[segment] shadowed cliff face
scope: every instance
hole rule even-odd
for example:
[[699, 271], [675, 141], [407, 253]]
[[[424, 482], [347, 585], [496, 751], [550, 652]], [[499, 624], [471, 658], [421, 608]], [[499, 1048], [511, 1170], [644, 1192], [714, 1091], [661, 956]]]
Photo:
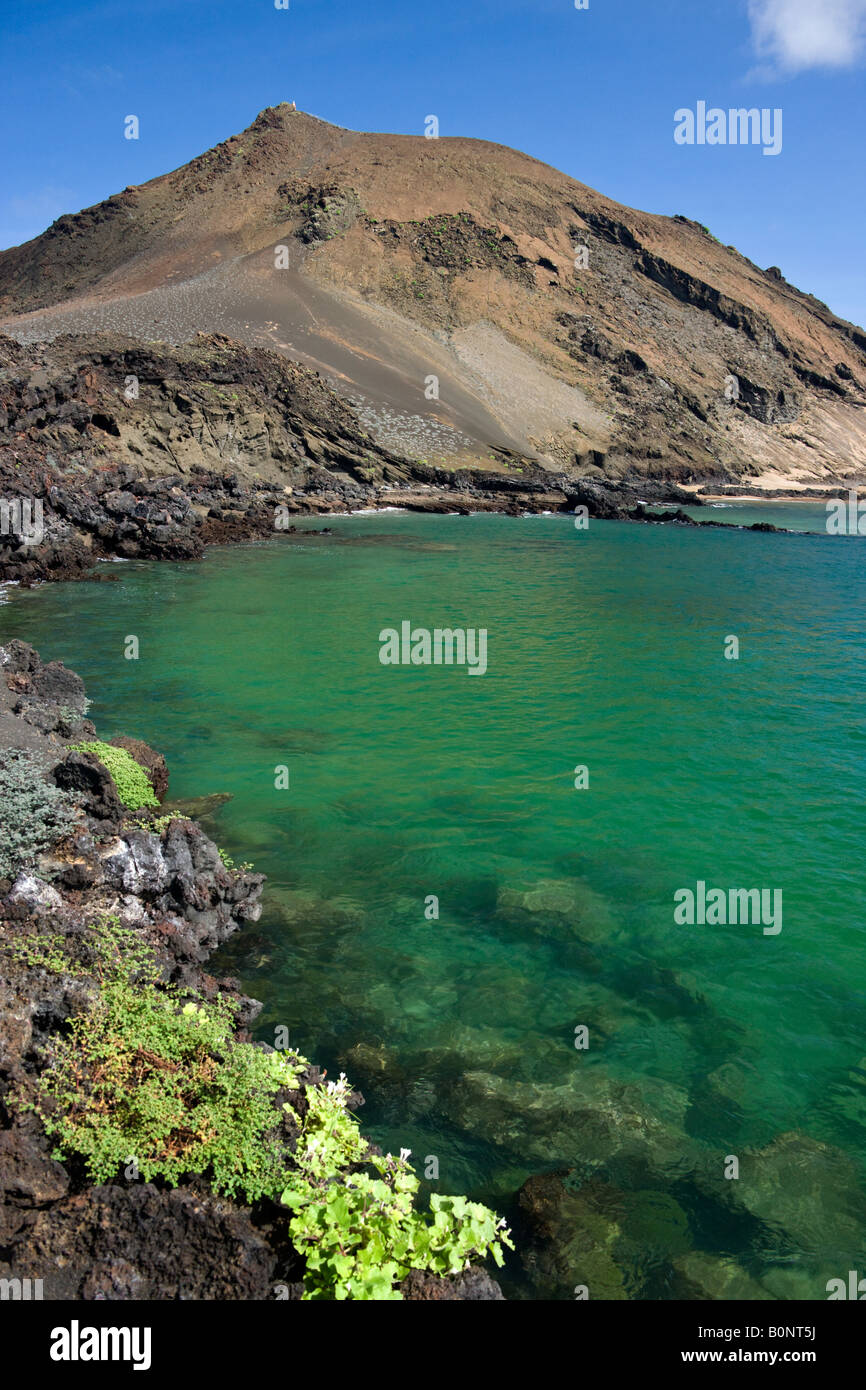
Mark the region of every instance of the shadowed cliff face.
[[59, 334], [101, 331], [181, 343], [199, 330], [223, 332], [250, 346], [268, 347], [318, 370], [353, 404], [376, 441], [414, 459], [496, 463], [496, 448], [532, 455], [548, 469], [611, 477], [644, 476], [680, 481], [761, 479], [768, 487], [866, 476], [866, 335], [784, 281], [778, 269], [762, 270], [693, 221], [630, 210], [520, 152], [475, 140], [355, 133], [282, 106], [265, 109], [249, 128], [183, 167], [58, 222], [29, 244], [0, 253], [0, 310], [4, 330], [26, 344]]
[[[183, 345], [149, 344], [102, 334], [60, 337], [47, 344], [24, 346], [0, 335], [0, 580], [31, 584], [51, 579], [111, 578], [96, 562], [106, 559], [198, 560], [207, 545], [281, 537], [290, 542], [300, 517], [369, 508], [395, 507], [426, 512], [498, 511], [512, 514], [585, 510], [588, 517], [710, 526], [721, 523], [693, 520], [679, 509], [653, 514], [643, 503], [700, 503], [700, 498], [670, 482], [643, 478], [632, 482], [587, 477], [580, 469], [552, 471], [531, 458], [496, 447], [489, 464], [435, 466], [392, 452], [363, 427], [358, 411], [327, 386], [318, 374], [276, 352], [247, 346], [220, 335], [200, 335]], [[303, 526], [304, 545], [317, 532]]]
[[390, 505], [437, 511], [562, 509], [572, 504], [570, 481], [502, 448], [494, 457], [494, 468], [440, 468], [412, 461], [377, 443], [354, 409], [314, 372], [278, 353], [202, 333], [184, 345], [147, 344], [103, 334], [59, 338], [47, 344], [24, 346], [0, 335], [0, 578], [30, 583], [50, 578], [81, 578], [102, 558], [196, 559], [207, 544], [271, 537], [293, 531], [292, 516]]

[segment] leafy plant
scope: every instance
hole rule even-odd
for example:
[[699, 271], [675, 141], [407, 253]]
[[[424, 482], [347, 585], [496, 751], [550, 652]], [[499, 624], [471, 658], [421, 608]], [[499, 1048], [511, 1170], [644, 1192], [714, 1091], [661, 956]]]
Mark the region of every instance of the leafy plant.
[[[402, 1150], [399, 1158], [371, 1154], [346, 1106], [350, 1090], [345, 1076], [327, 1086], [310, 1105], [297, 1146], [300, 1174], [281, 1196], [293, 1213], [289, 1228], [296, 1248], [306, 1256], [307, 1272], [303, 1287], [305, 1300], [400, 1300], [399, 1284], [413, 1268], [441, 1275], [457, 1274], [469, 1266], [471, 1258], [491, 1254], [499, 1266], [503, 1263], [502, 1244], [514, 1249], [509, 1232], [490, 1209], [461, 1197], [431, 1195], [431, 1216], [414, 1208], [420, 1182], [408, 1164], [409, 1150]], [[374, 1172], [350, 1172], [335, 1182], [340, 1166], [361, 1161]]]
[[253, 863], [249, 861], [245, 861], [239, 867], [223, 848], [219, 848], [218, 851], [223, 866], [228, 870], [233, 871], [239, 868], [241, 872], [251, 871], [254, 867]]
[[75, 803], [68, 794], [44, 781], [42, 768], [33, 754], [22, 750], [8, 750], [0, 767], [0, 803], [4, 809], [0, 827], [0, 877], [8, 877], [21, 865], [31, 860], [40, 850], [69, 834], [74, 824]]
[[132, 757], [128, 751], [100, 741], [92, 741], [70, 746], [73, 751], [91, 753], [105, 766], [111, 776], [121, 802], [129, 809], [138, 809], [142, 807], [158, 807], [159, 803], [147, 773]]
[[126, 933], [104, 941], [117, 952], [100, 956], [101, 988], [93, 1010], [70, 1019], [70, 1034], [56, 1041], [50, 1067], [40, 1077], [35, 1105], [49, 1135], [57, 1138], [57, 1157], [72, 1151], [84, 1157], [94, 1183], [107, 1183], [134, 1154], [140, 1175], [147, 1181], [159, 1176], [174, 1186], [187, 1173], [207, 1173], [218, 1191], [231, 1195], [241, 1191], [250, 1201], [278, 1190], [290, 1175], [288, 1156], [276, 1133], [282, 1115], [272, 1099], [282, 1088], [296, 1086], [299, 1070], [288, 1057], [233, 1040], [235, 1005], [219, 995], [213, 1004], [182, 1003], [174, 991], [159, 988], [140, 955], [127, 951]]
[[420, 1182], [408, 1165], [408, 1149], [397, 1158], [372, 1152], [348, 1106], [352, 1090], [344, 1074], [334, 1083], [303, 1085], [306, 1059], [235, 1040], [234, 1003], [220, 996], [213, 1003], [185, 999], [175, 987], [160, 985], [156, 963], [145, 943], [108, 917], [92, 927], [85, 941], [86, 965], [58, 958], [59, 938], [21, 946], [25, 959], [59, 971], [95, 974], [101, 986], [93, 1010], [69, 1020], [70, 1033], [53, 1041], [50, 1064], [37, 1081], [36, 1099], [18, 1103], [36, 1112], [57, 1143], [55, 1155], [82, 1154], [94, 1182], [110, 1182], [134, 1155], [139, 1175], [175, 1185], [186, 1174], [204, 1174], [219, 1193], [281, 1200], [290, 1211], [289, 1229], [296, 1249], [305, 1259], [304, 1299], [400, 1299], [399, 1285], [412, 1268], [453, 1275], [488, 1253], [501, 1265], [503, 1245], [513, 1248], [508, 1231], [489, 1209], [460, 1197], [432, 1196], [428, 1213], [415, 1208]]
[[11, 938], [0, 941], [0, 948], [21, 963], [31, 968], [44, 968], [54, 973], [63, 973], [67, 968], [68, 963], [63, 948], [64, 944], [62, 936], [53, 935], [48, 937], [31, 933], [22, 933]]

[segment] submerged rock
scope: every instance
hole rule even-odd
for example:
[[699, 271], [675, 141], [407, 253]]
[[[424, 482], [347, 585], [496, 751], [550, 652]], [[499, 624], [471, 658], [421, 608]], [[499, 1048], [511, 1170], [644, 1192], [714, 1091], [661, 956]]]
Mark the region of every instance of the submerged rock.
[[699, 1251], [691, 1251], [678, 1257], [674, 1262], [675, 1274], [672, 1284], [672, 1291], [678, 1299], [773, 1301], [774, 1295], [752, 1277], [732, 1258], [712, 1255]]
[[691, 1171], [701, 1152], [682, 1127], [688, 1104], [688, 1095], [675, 1087], [646, 1078], [641, 1084], [622, 1082], [577, 1061], [575, 1074], [564, 1084], [515, 1082], [490, 1073], [468, 1072], [454, 1084], [448, 1115], [466, 1131], [532, 1162], [557, 1163], [573, 1167], [586, 1177], [598, 1171], [633, 1186], [650, 1177], [669, 1183]]
[[543, 880], [528, 888], [503, 885], [498, 894], [497, 911], [499, 916], [517, 923], [539, 935], [559, 939], [575, 938], [590, 945], [611, 941], [617, 933], [617, 924], [603, 898], [587, 885], [577, 880]]
[[225, 803], [232, 799], [231, 793], [222, 792], [209, 794], [198, 797], [178, 799], [170, 799], [163, 807], [163, 813], [175, 815], [180, 818], [196, 821], [207, 819], [214, 816]]
[[518, 1246], [526, 1273], [533, 1285], [536, 1297], [560, 1300], [582, 1298], [619, 1301], [628, 1299], [623, 1270], [617, 1264], [614, 1252], [622, 1231], [618, 1220], [605, 1213], [601, 1201], [604, 1185], [588, 1185], [586, 1189], [569, 1192], [559, 1174], [546, 1174], [528, 1179], [519, 1193], [519, 1209]]
[[739, 1157], [739, 1178], [726, 1179], [723, 1155], [701, 1161], [694, 1178], [702, 1192], [732, 1212], [755, 1219], [766, 1228], [768, 1244], [818, 1257], [829, 1256], [841, 1263], [862, 1258], [863, 1233], [866, 1228], [866, 1203], [859, 1166], [841, 1150], [801, 1132], [786, 1132], [761, 1149], [746, 1149]]

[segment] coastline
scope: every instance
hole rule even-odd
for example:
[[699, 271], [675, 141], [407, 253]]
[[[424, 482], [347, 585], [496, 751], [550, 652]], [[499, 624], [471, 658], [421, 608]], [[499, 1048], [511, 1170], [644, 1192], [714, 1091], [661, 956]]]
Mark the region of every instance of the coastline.
[[[512, 516], [583, 511], [586, 519], [721, 526], [715, 519], [695, 520], [681, 509], [727, 498], [769, 500], [774, 490], [715, 478], [682, 482], [682, 471], [654, 478], [624, 455], [609, 472], [604, 457], [575, 454], [571, 468], [550, 466], [499, 447], [476, 466], [445, 466], [398, 454], [369, 435], [354, 409], [315, 372], [266, 349], [251, 349], [218, 334], [202, 334], [180, 347], [101, 336], [60, 339], [35, 351], [0, 335], [0, 579], [28, 584], [49, 579], [109, 580], [96, 562], [115, 559], [197, 559], [207, 546], [291, 534], [301, 520], [396, 509], [432, 514], [497, 512]], [[122, 382], [135, 382], [135, 394], [127, 399]], [[660, 504], [677, 510], [652, 512]]]
[[[44, 1299], [299, 1299], [305, 1297], [305, 1267], [290, 1230], [291, 1212], [273, 1197], [242, 1184], [239, 1191], [184, 1165], [184, 1128], [171, 1130], [177, 1181], [160, 1177], [162, 1159], [139, 1154], [121, 1155], [114, 1175], [95, 1182], [85, 1150], [53, 1145], [46, 1129], [80, 1117], [87, 1098], [53, 1104], [44, 1091], [63, 1056], [63, 1037], [97, 1031], [106, 990], [144, 959], [155, 983], [130, 983], [133, 1007], [143, 992], [174, 1026], [188, 1014], [233, 1019], [220, 1047], [261, 1067], [269, 1056], [295, 1079], [276, 1093], [286, 1113], [262, 1137], [263, 1150], [289, 1167], [297, 1161], [298, 1124], [335, 1093], [318, 1066], [252, 1041], [249, 1028], [262, 1008], [230, 977], [218, 980], [207, 972], [209, 958], [230, 936], [260, 916], [264, 876], [233, 865], [182, 807], [170, 810], [167, 769], [163, 757], [135, 739], [118, 738], [90, 753], [81, 744], [96, 737], [82, 680], [57, 662], [44, 664], [32, 647], [15, 639], [0, 649], [0, 743], [4, 745], [6, 817], [0, 839], [0, 1181], [0, 1278], [38, 1280]], [[483, 1268], [466, 1260], [448, 1276], [411, 1268], [397, 1291], [379, 1295], [417, 1301], [502, 1300], [501, 1289]], [[180, 1066], [137, 1044], [133, 1051], [135, 1084], [147, 1085]], [[133, 773], [151, 804], [132, 812], [120, 796]], [[349, 1117], [365, 1102], [346, 1082], [342, 1106]], [[200, 1060], [181, 1065], [183, 1087], [192, 1092]], [[35, 784], [45, 826], [30, 814]], [[340, 1181], [354, 1181], [358, 1159], [347, 1164]], [[118, 1114], [125, 1114], [128, 1095], [117, 1097]], [[102, 1086], [98, 1068], [87, 1087]]]

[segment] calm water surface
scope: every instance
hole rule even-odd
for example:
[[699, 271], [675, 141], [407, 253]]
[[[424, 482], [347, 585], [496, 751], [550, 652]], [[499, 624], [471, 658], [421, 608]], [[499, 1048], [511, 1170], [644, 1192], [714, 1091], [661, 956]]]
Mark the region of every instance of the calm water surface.
[[[331, 1073], [344, 1068], [366, 1094], [365, 1125], [382, 1144], [439, 1160], [439, 1191], [469, 1191], [503, 1206], [529, 1175], [561, 1169], [573, 1194], [591, 1180], [619, 1202], [615, 1276], [629, 1297], [682, 1297], [682, 1263], [701, 1251], [718, 1271], [737, 1266], [775, 1296], [825, 1298], [824, 1281], [865, 1264], [861, 1156], [866, 1123], [864, 785], [866, 770], [866, 548], [857, 540], [597, 523], [578, 533], [568, 518], [379, 516], [332, 519], [334, 536], [211, 551], [203, 563], [106, 565], [119, 581], [6, 592], [0, 634], [24, 638], [84, 676], [100, 734], [135, 733], [167, 754], [174, 796], [231, 793], [208, 829], [238, 862], [248, 859], [269, 876], [263, 920], [236, 937], [217, 962], [264, 1004], [257, 1035], [273, 1042], [275, 1026]], [[488, 669], [382, 667], [377, 634], [407, 618], [416, 626], [487, 628]], [[759, 925], [675, 926], [673, 893], [700, 879], [710, 886], [782, 889], [783, 931], [767, 937]], [[823, 529], [823, 505], [714, 510], [712, 517]], [[569, 1256], [568, 1279], [587, 1269], [612, 1297], [592, 1253]], [[739, 1186], [722, 1178], [726, 1155], [745, 1155]], [[140, 638], [140, 660], [123, 659], [128, 634]], [[575, 765], [589, 767], [589, 789], [574, 789]], [[724, 659], [727, 636], [739, 637], [740, 660]], [[749, 1149], [769, 1145], [769, 1157], [750, 1169]], [[589, 1050], [574, 1048], [579, 1024], [589, 1027]], [[274, 787], [279, 765], [289, 768], [289, 790]], [[439, 899], [438, 921], [424, 915], [430, 894]], [[538, 1296], [515, 1269], [515, 1292]]]

